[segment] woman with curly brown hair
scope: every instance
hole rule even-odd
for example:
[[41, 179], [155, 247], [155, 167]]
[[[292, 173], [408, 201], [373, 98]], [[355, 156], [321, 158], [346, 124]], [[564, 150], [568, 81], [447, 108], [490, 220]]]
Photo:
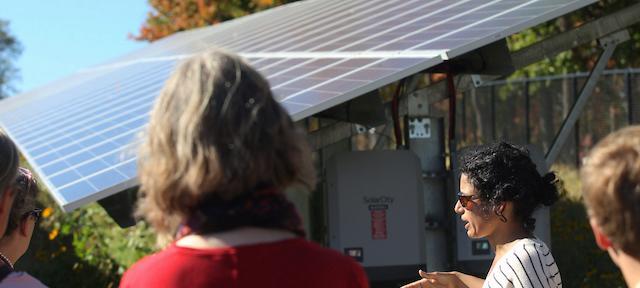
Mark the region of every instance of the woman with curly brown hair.
[[526, 149], [504, 142], [468, 148], [460, 157], [460, 189], [454, 210], [465, 224], [464, 227], [469, 238], [487, 238], [495, 254], [491, 267], [485, 279], [480, 278], [458, 272], [418, 272], [424, 278], [405, 287], [477, 287], [555, 288], [562, 287], [559, 271], [551, 252], [545, 243], [534, 236], [535, 220], [532, 216], [533, 212], [542, 205], [550, 206], [559, 198], [556, 184], [557, 180], [553, 171], [541, 176]]
[[139, 156], [139, 174], [141, 194], [139, 211], [161, 235], [177, 235], [175, 241], [162, 251], [141, 260], [126, 272], [120, 284], [124, 287], [368, 287], [362, 268], [347, 256], [306, 241], [301, 221], [294, 207], [282, 192], [291, 186], [314, 187], [315, 179], [310, 150], [301, 131], [297, 129], [285, 110], [275, 101], [267, 81], [258, 73], [236, 56], [215, 49], [194, 57], [183, 63], [166, 83], [152, 112], [148, 132]]

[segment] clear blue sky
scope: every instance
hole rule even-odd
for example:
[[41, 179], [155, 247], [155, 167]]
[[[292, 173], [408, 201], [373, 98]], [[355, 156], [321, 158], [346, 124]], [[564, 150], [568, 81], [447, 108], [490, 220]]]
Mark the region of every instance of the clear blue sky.
[[92, 66], [143, 47], [147, 43], [130, 40], [127, 34], [136, 34], [150, 9], [146, 0], [39, 0], [0, 0], [0, 18], [9, 21], [10, 32], [20, 41], [23, 47], [23, 53], [15, 64], [21, 77], [12, 83], [22, 93], [68, 75], [83, 68]]

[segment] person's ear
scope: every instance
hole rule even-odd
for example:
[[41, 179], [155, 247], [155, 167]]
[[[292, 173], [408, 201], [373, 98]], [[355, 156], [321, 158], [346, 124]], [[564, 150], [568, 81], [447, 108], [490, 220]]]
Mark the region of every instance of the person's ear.
[[503, 201], [502, 201], [493, 206], [493, 211], [498, 218], [501, 222], [506, 223], [508, 220], [506, 216], [505, 217], [505, 212], [507, 209], [507, 202]]
[[507, 203], [503, 201], [504, 202], [500, 202], [494, 205], [493, 206], [493, 212], [498, 216], [502, 216], [505, 214], [507, 207]]
[[498, 204], [494, 206], [494, 211], [499, 215], [503, 215], [505, 213], [506, 207], [506, 202], [503, 201]]
[[30, 223], [29, 222], [30, 218], [28, 217], [21, 220], [19, 226], [20, 236], [25, 237], [29, 236]]
[[610, 248], [613, 248], [612, 245], [611, 241], [609, 239], [602, 231], [599, 227], [594, 218], [590, 219], [590, 223], [594, 236], [597, 246], [601, 249], [606, 251]]

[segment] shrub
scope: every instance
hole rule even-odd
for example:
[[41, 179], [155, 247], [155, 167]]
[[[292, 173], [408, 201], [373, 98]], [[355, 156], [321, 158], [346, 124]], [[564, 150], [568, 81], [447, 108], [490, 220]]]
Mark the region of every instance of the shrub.
[[565, 192], [563, 196], [551, 209], [551, 231], [553, 255], [561, 272], [563, 287], [625, 287], [625, 283], [619, 270], [609, 258], [608, 254], [597, 247], [588, 221], [586, 211], [582, 203], [582, 198], [580, 190], [580, 182], [577, 169], [568, 166], [556, 165], [551, 169], [558, 172], [558, 177], [562, 179]]
[[95, 203], [68, 213], [64, 213], [46, 192], [39, 195], [38, 202], [44, 207], [43, 216], [34, 234], [29, 251], [18, 264], [17, 268], [28, 272], [46, 284], [52, 287], [117, 287], [124, 271], [132, 264], [143, 256], [155, 251], [155, 237], [146, 223], [142, 222], [133, 227], [122, 229], [109, 217], [102, 207]]

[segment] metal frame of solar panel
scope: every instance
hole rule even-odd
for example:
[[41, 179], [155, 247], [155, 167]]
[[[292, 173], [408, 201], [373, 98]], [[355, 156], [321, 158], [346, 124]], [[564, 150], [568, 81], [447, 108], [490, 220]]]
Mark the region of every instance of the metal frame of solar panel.
[[592, 3], [597, 0], [432, 0], [307, 0], [286, 5], [213, 26], [177, 33], [130, 54], [55, 82], [38, 90], [4, 100], [0, 108], [0, 123], [16, 142], [64, 210], [70, 211], [83, 205], [137, 185], [135, 157], [136, 136], [146, 126], [151, 106], [163, 83], [180, 60], [214, 46], [237, 52], [268, 79], [278, 99], [296, 121], [431, 67], [537, 24], [554, 18]]

